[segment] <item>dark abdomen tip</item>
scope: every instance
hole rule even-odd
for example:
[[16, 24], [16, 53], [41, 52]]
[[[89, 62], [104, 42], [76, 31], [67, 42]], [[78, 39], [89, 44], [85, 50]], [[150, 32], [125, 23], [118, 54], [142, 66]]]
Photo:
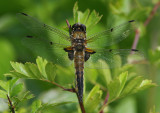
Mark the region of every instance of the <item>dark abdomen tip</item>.
[[134, 22], [136, 20], [129, 20], [131, 21], [127, 21], [130, 22]]
[[29, 16], [27, 14], [22, 12], [23, 13], [19, 13], [26, 16]]

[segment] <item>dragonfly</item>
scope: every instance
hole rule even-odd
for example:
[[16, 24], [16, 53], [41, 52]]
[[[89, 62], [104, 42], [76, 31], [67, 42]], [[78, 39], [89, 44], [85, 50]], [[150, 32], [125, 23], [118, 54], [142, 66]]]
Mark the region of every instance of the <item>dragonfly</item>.
[[[119, 55], [122, 58], [126, 58], [131, 52], [135, 54], [139, 55], [139, 51], [136, 49], [107, 49], [103, 48], [109, 46], [110, 46], [119, 42], [126, 38], [132, 32], [134, 28], [133, 26], [135, 22], [135, 20], [131, 20], [121, 24], [121, 25], [99, 32], [89, 36], [87, 34], [87, 29], [85, 25], [80, 23], [76, 23], [71, 26], [71, 25], [67, 26], [69, 27], [69, 32], [67, 32], [63, 30], [58, 29], [42, 23], [36, 19], [27, 14], [23, 13], [18, 13], [17, 16], [21, 23], [25, 25], [33, 34], [34, 35], [29, 35], [22, 41], [33, 50], [35, 45], [38, 45], [42, 47], [40, 48], [39, 47], [35, 48], [41, 52], [43, 51], [43, 47], [45, 48], [49, 48], [48, 50], [56, 51], [56, 53], [53, 59], [55, 60], [54, 63], [67, 65], [67, 66], [71, 64], [70, 61], [74, 64], [76, 79], [76, 83], [75, 85], [79, 99], [82, 103], [83, 99], [83, 83], [84, 71], [84, 67], [100, 69], [105, 67], [104, 62], [107, 63], [109, 66], [109, 68], [117, 67], [113, 64], [119, 62], [115, 60], [115, 56]], [[104, 47], [100, 48], [96, 48], [97, 44], [104, 46]], [[104, 61], [103, 63], [102, 60]]]

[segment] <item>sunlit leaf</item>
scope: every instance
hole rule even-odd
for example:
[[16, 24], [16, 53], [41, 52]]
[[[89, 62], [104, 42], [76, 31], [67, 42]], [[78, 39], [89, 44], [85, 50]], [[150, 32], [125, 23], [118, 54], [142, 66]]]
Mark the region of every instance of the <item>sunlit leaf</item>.
[[76, 2], [73, 9], [74, 21], [76, 23], [81, 23], [86, 25], [87, 29], [90, 29], [91, 28], [99, 22], [102, 17], [102, 15], [99, 15], [94, 9], [91, 13], [90, 15], [90, 10], [88, 9], [84, 12], [78, 11], [78, 2]]
[[47, 60], [43, 59], [40, 57], [39, 56], [36, 60], [37, 65], [39, 70], [44, 77], [47, 78], [46, 72], [45, 71], [45, 67], [47, 63]]
[[74, 19], [74, 23], [77, 23], [78, 21], [78, 2], [76, 2], [73, 8], [73, 13]]
[[37, 64], [30, 63], [28, 62], [24, 64], [16, 62], [11, 62], [12, 65], [15, 70], [14, 70], [9, 73], [5, 74], [7, 76], [17, 77], [20, 78], [24, 78], [37, 79], [42, 80], [47, 79], [51, 81], [54, 81], [54, 79], [56, 75], [56, 65], [53, 64], [53, 63], [46, 61], [48, 60], [43, 59], [40, 57], [39, 56], [36, 60], [36, 62]]
[[101, 20], [102, 16], [101, 14], [99, 17], [99, 13], [97, 13], [94, 9], [89, 16], [87, 22], [86, 21], [86, 26], [89, 30], [91, 28], [95, 25]]
[[17, 94], [23, 90], [23, 85], [24, 84], [20, 83], [16, 85], [11, 89], [10, 96], [11, 97], [18, 95]]
[[42, 77], [43, 78], [36, 65], [32, 63], [25, 63], [25, 65], [28, 75], [33, 78], [37, 79]]
[[149, 113], [157, 113], [159, 112], [156, 112], [155, 105], [150, 109]]
[[108, 104], [120, 98], [124, 97], [128, 95], [130, 95], [134, 93], [136, 93], [142, 90], [144, 90], [151, 87], [155, 86], [157, 85], [151, 82], [153, 81], [149, 80], [143, 80], [143, 77], [139, 76], [137, 76], [133, 77], [128, 80], [127, 81], [128, 73], [129, 72], [127, 72], [120, 74], [120, 75], [111, 81], [108, 85], [109, 99], [107, 104]]
[[24, 94], [23, 99], [22, 97], [23, 100], [30, 99], [34, 97], [34, 95], [29, 92], [31, 91], [26, 91]]
[[20, 78], [29, 78], [29, 76], [27, 75], [25, 75], [15, 71], [15, 70], [11, 71], [10, 73], [6, 73], [5, 76], [10, 76]]
[[136, 77], [129, 81], [129, 82], [124, 89], [121, 95], [121, 96], [125, 96], [131, 94], [132, 94], [133, 90], [140, 85], [143, 80], [143, 77], [139, 76]]
[[18, 80], [18, 78], [14, 78], [10, 80], [9, 81], [9, 87], [12, 88]]
[[56, 65], [55, 65], [52, 63], [47, 63], [46, 68], [46, 72], [48, 80], [53, 81], [54, 81], [56, 74]]
[[94, 87], [88, 95], [85, 101], [85, 105], [86, 111], [87, 113], [91, 113], [96, 112], [97, 109], [101, 100], [102, 95], [102, 91], [101, 91], [99, 86], [97, 85], [95, 86]]
[[48, 104], [43, 104], [39, 109], [39, 111], [43, 112], [44, 111], [50, 108], [54, 108], [53, 107], [62, 105], [71, 103], [73, 102], [58, 102], [60, 103]]
[[15, 71], [25, 75], [29, 75], [28, 74], [25, 68], [25, 65], [21, 64], [23, 63], [14, 62], [10, 62]]
[[37, 113], [39, 108], [42, 106], [41, 103], [41, 101], [39, 100], [37, 100], [33, 102], [31, 108], [32, 106], [32, 112], [30, 113]]
[[135, 93], [139, 91], [144, 90], [151, 87], [156, 86], [158, 86], [154, 83], [152, 83], [152, 80], [146, 80], [148, 79], [144, 80], [143, 80], [139, 86], [132, 91], [132, 93]]
[[7, 98], [7, 92], [6, 92], [2, 90], [0, 90], [0, 98], [8, 99]]
[[4, 81], [0, 80], [0, 88], [1, 86], [4, 90], [8, 91], [9, 87], [8, 83]]

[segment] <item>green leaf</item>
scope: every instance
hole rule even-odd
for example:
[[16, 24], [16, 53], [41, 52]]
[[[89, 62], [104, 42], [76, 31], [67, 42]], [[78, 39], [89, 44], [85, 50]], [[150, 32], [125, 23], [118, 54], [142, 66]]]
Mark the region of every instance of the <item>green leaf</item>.
[[118, 78], [115, 79], [108, 84], [109, 98], [108, 103], [109, 103], [115, 99], [116, 99], [120, 88], [120, 80], [119, 82]]
[[17, 94], [23, 90], [23, 85], [24, 84], [20, 83], [16, 85], [11, 89], [10, 96], [11, 97], [18, 95]]
[[15, 84], [17, 82], [18, 78], [13, 78], [13, 79], [9, 81], [9, 85], [11, 86], [8, 87], [12, 88]]
[[36, 78], [34, 79], [41, 78], [42, 78], [42, 76], [37, 67], [35, 64], [27, 62], [28, 63], [25, 63], [26, 70], [28, 74], [31, 78]]
[[87, 21], [86, 24], [87, 29], [89, 29], [93, 27], [95, 25], [101, 20], [102, 16], [101, 14], [99, 17], [99, 13], [97, 13], [94, 9], [89, 16]]
[[121, 95], [121, 96], [125, 96], [133, 93], [134, 89], [140, 85], [143, 79], [141, 76], [138, 76], [134, 78], [130, 81], [129, 82], [124, 89]]
[[32, 112], [30, 113], [37, 113], [39, 108], [41, 107], [41, 101], [39, 100], [37, 100], [33, 102], [31, 108], [32, 108]]
[[0, 80], [0, 88], [1, 86], [4, 90], [8, 91], [9, 90], [9, 86], [7, 82]]
[[7, 92], [2, 90], [0, 90], [0, 98], [8, 99], [7, 98]]
[[90, 11], [88, 8], [84, 13], [80, 11], [78, 11], [78, 2], [76, 2], [73, 9], [74, 22], [77, 23], [81, 23], [86, 25], [87, 29], [90, 29], [91, 28], [99, 22], [102, 17], [102, 15], [98, 16], [100, 15], [94, 10], [93, 10], [90, 15]]
[[28, 74], [25, 68], [25, 65], [21, 64], [23, 63], [14, 62], [10, 62], [15, 71], [25, 75], [29, 75]]
[[110, 94], [109, 99], [108, 103], [118, 98], [120, 95], [122, 91], [127, 80], [128, 72], [127, 72], [120, 74], [119, 77], [116, 78], [108, 84], [108, 85], [109, 96]]
[[15, 97], [12, 97], [12, 101], [14, 101], [14, 105], [16, 106], [17, 104], [21, 102], [21, 98], [20, 100], [17, 96], [13, 96]]
[[46, 79], [47, 77], [45, 69], [46, 64], [48, 63], [47, 60], [43, 59], [40, 57], [39, 56], [36, 60], [37, 65], [40, 72]]
[[128, 74], [128, 72], [123, 72], [125, 73], [120, 74], [119, 78], [120, 84], [120, 88], [118, 93], [118, 97], [122, 91], [127, 80]]
[[23, 98], [21, 99], [23, 100], [27, 100], [33, 98], [35, 96], [32, 94], [30, 94], [30, 91], [26, 91], [24, 94]]
[[11, 62], [12, 65], [15, 70], [10, 72], [10, 73], [5, 74], [5, 75], [21, 78], [25, 78], [38, 79], [42, 80], [40, 79], [47, 79], [51, 81], [53, 81], [56, 75], [56, 66], [46, 60], [41, 58], [42, 57], [39, 57], [36, 59], [37, 65], [32, 63], [26, 62], [28, 63], [23, 64], [15, 62]]
[[74, 23], [77, 23], [78, 21], [78, 2], [76, 2], [73, 8], [73, 13], [74, 19]]
[[56, 74], [56, 65], [55, 65], [52, 63], [47, 63], [47, 64], [45, 68], [45, 69], [47, 76], [48, 80], [53, 81], [54, 81]]
[[43, 104], [39, 109], [40, 112], [42, 112], [50, 108], [52, 108], [56, 106], [62, 105], [70, 103], [74, 103], [72, 102], [58, 102], [60, 103], [48, 104]]
[[157, 113], [159, 112], [156, 112], [155, 105], [150, 109], [149, 113]]
[[25, 75], [15, 71], [15, 70], [11, 71], [9, 72], [11, 73], [6, 73], [5, 76], [10, 76], [20, 78], [29, 78], [29, 76]]
[[132, 93], [135, 93], [139, 91], [144, 90], [151, 87], [156, 86], [158, 86], [154, 83], [152, 83], [152, 80], [146, 80], [148, 79], [144, 80], [143, 80], [139, 86], [132, 91]]
[[37, 100], [33, 102], [32, 107], [32, 112], [30, 113], [35, 113], [44, 112], [42, 111], [46, 110], [50, 108], [54, 108], [53, 107], [66, 104], [70, 103], [74, 103], [69, 101], [67, 102], [62, 102], [50, 104], [46, 103], [48, 104], [42, 104], [40, 100]]
[[91, 91], [85, 101], [85, 103], [86, 113], [91, 113], [95, 112], [98, 108], [99, 104], [101, 100], [102, 95], [102, 91], [101, 91], [99, 86], [97, 84]]
[[153, 81], [149, 80], [143, 80], [143, 77], [139, 76], [132, 77], [131, 79], [127, 81], [128, 73], [129, 72], [125, 72], [121, 74], [109, 83], [108, 85], [109, 99], [107, 104], [108, 104], [116, 100], [117, 99], [121, 98], [125, 96], [130, 95], [134, 93], [138, 93], [136, 92], [146, 89], [150, 87], [156, 86], [157, 85], [151, 82]]
[[80, 22], [84, 24], [86, 24], [88, 18], [90, 13], [90, 10], [88, 9], [83, 13], [79, 11], [78, 13], [80, 17]]

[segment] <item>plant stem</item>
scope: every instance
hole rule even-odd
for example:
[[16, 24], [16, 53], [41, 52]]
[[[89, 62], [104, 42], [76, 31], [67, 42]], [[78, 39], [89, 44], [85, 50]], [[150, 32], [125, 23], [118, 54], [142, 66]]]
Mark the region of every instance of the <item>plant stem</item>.
[[86, 113], [85, 110], [84, 106], [83, 101], [80, 101], [77, 91], [76, 92], [75, 88], [69, 89], [67, 89], [60, 85], [52, 81], [47, 80], [43, 79], [40, 80], [53, 84], [54, 85], [55, 85], [60, 88], [64, 90], [64, 91], [68, 91], [71, 92], [76, 93], [79, 103], [82, 113]]
[[7, 94], [7, 99], [8, 99], [11, 110], [12, 113], [15, 113], [14, 107], [11, 100], [10, 99], [8, 95]]
[[[144, 26], [147, 26], [155, 14], [157, 10], [160, 5], [160, 2], [159, 2], [156, 4], [155, 5], [151, 12], [149, 16], [144, 23]], [[136, 49], [139, 39], [140, 34], [139, 36], [140, 33], [138, 29], [136, 29], [135, 32], [136, 32], [134, 41], [132, 47], [132, 49]]]
[[55, 85], [60, 88], [66, 91], [72, 92], [76, 92], [74, 88], [70, 89], [67, 89], [60, 85], [52, 81], [47, 80], [43, 79], [40, 80], [53, 84], [54, 85]]
[[103, 108], [104, 110], [104, 105], [105, 107], [107, 103], [109, 98], [109, 92], [107, 92], [107, 94], [105, 98], [104, 103], [99, 113], [104, 113]]
[[157, 10], [160, 5], [160, 2], [159, 2], [156, 4], [155, 5], [149, 16], [145, 22], [144, 21], [144, 26], [147, 26], [153, 17]]
[[68, 20], [66, 18], [66, 22], [69, 29], [70, 29], [71, 25], [70, 25]]
[[85, 110], [84, 105], [82, 100], [81, 102], [77, 92], [76, 93], [79, 103], [82, 113], [86, 113]]

